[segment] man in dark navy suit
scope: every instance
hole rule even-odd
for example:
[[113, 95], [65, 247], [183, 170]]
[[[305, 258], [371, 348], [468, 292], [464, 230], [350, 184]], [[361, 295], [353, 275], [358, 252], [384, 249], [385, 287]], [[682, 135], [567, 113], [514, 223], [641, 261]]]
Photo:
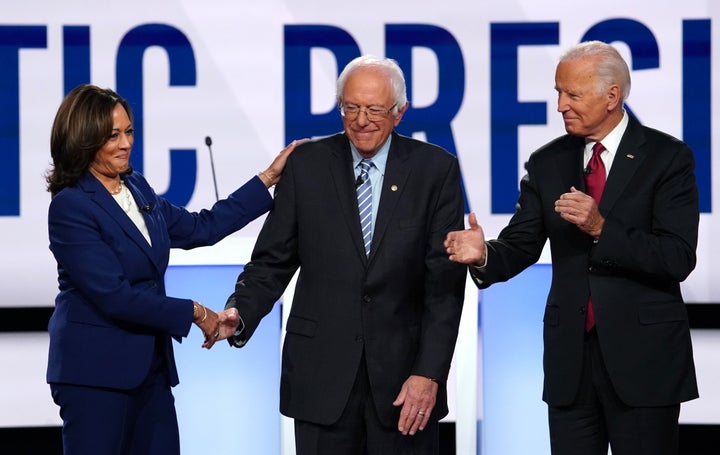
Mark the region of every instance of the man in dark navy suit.
[[[283, 348], [280, 399], [281, 413], [294, 418], [297, 454], [438, 454], [438, 420], [447, 414], [446, 384], [461, 315], [466, 268], [449, 260], [442, 244], [448, 232], [463, 228], [463, 200], [457, 159], [440, 148], [393, 132], [408, 107], [403, 75], [395, 61], [362, 56], [349, 64], [339, 77], [337, 96], [345, 132], [299, 146], [290, 159], [275, 194], [275, 205], [259, 236], [251, 260], [240, 277], [226, 308], [236, 308], [244, 325], [230, 341], [237, 346], [243, 345], [256, 329], [261, 318], [269, 312], [298, 268], [299, 273]], [[365, 217], [364, 201], [370, 202]]]
[[496, 240], [485, 241], [483, 231], [471, 213], [469, 230], [450, 233], [445, 243], [450, 259], [470, 266], [472, 277], [480, 288], [509, 279], [537, 261], [548, 238], [552, 254], [553, 277], [544, 316], [544, 401], [548, 403], [551, 446], [553, 455], [586, 455], [607, 454], [609, 444], [614, 455], [669, 455], [678, 453], [678, 419], [681, 403], [698, 397], [689, 327], [680, 284], [695, 268], [699, 213], [693, 154], [686, 144], [666, 134], [642, 125], [622, 108], [631, 88], [627, 64], [613, 47], [596, 41], [579, 44], [565, 53], [556, 69], [555, 85], [567, 134], [534, 151], [527, 164], [516, 212]]

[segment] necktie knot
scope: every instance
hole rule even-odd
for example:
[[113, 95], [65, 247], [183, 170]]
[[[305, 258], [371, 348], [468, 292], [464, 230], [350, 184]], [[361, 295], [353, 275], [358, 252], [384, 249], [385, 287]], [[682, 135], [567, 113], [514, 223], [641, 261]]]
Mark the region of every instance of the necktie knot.
[[371, 159], [364, 159], [360, 161], [359, 165], [361, 169], [361, 175], [367, 175], [369, 171], [373, 164]]
[[606, 148], [599, 142], [594, 144], [592, 149], [593, 153], [587, 166], [587, 170], [585, 174], [585, 180], [587, 192], [599, 204], [604, 187], [606, 178], [606, 169], [600, 155]]
[[593, 146], [592, 150], [593, 154], [593, 158], [597, 156], [599, 159], [600, 154], [605, 150], [605, 148], [600, 142], [596, 142]]

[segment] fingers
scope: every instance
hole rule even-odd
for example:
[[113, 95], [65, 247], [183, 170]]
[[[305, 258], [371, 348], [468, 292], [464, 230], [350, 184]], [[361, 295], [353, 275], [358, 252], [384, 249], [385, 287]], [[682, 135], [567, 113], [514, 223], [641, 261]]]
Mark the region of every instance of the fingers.
[[432, 412], [432, 406], [428, 406], [426, 407], [413, 405], [409, 407], [407, 411], [401, 411], [400, 421], [397, 429], [404, 435], [415, 435], [419, 431], [424, 430], [428, 423]]
[[476, 230], [480, 228], [479, 223], [478, 225], [476, 214], [473, 212], [471, 212], [468, 218], [469, 228], [473, 230]]
[[219, 339], [220, 331], [220, 325], [216, 324], [213, 329], [207, 331], [203, 329], [204, 337], [205, 335], [204, 341], [202, 345], [203, 348], [210, 349], [215, 343]]
[[289, 155], [295, 148], [296, 146], [309, 141], [311, 139], [307, 138], [302, 138], [304, 139], [295, 140], [293, 141], [284, 148], [281, 152], [281, 154]]
[[208, 310], [205, 317], [200, 321], [196, 323], [202, 331], [204, 335], [204, 341], [201, 347], [209, 349], [212, 347], [219, 337], [220, 332], [221, 320], [227, 318], [223, 313], [221, 317], [217, 312]]
[[226, 339], [233, 336], [239, 325], [240, 319], [237, 311], [234, 307], [223, 312], [222, 312], [224, 320], [220, 322], [218, 340]]
[[436, 382], [425, 377], [412, 375], [404, 384], [398, 396], [393, 405], [397, 406], [402, 405], [400, 416], [398, 423], [398, 430], [404, 435], [414, 435], [418, 430], [422, 431], [426, 427], [435, 404], [438, 386]]
[[199, 321], [195, 322], [202, 331], [204, 336], [204, 340], [201, 346], [209, 350], [218, 341], [226, 339], [234, 335], [240, 323], [240, 318], [236, 308], [232, 308], [219, 312], [208, 310], [206, 315]]
[[206, 334], [205, 336], [205, 340], [202, 346], [202, 347], [210, 350], [217, 340], [218, 341], [220, 331], [216, 329], [215, 333], [210, 335]]
[[293, 152], [297, 145], [307, 142], [309, 139], [305, 138], [298, 140], [294, 140], [283, 149], [275, 158], [267, 169], [259, 173], [259, 176], [268, 189], [279, 182], [283, 170], [286, 164], [288, 156]]
[[[415, 420], [418, 421], [418, 427], [417, 429], [421, 431], [424, 430], [428, 423], [430, 418], [431, 410], [422, 410], [418, 411], [418, 418]], [[412, 428], [411, 431], [413, 431]]]
[[233, 322], [236, 326], [239, 323], [240, 319], [238, 311], [236, 308], [230, 308], [223, 311], [223, 312], [225, 316], [225, 323]]

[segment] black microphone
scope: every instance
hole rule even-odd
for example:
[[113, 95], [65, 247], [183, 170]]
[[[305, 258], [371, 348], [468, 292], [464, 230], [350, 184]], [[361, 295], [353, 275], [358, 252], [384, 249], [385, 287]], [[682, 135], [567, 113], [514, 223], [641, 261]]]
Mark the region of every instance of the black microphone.
[[206, 136], [205, 139], [205, 143], [208, 148], [209, 152], [213, 180], [215, 193], [216, 197], [216, 201], [220, 200], [219, 199], [218, 194], [217, 184], [214, 165], [212, 150], [211, 146], [212, 144], [212, 140], [210, 136]]
[[155, 205], [151, 202], [147, 204], [139, 207], [140, 210], [147, 213], [151, 212], [154, 206]]
[[361, 175], [358, 175], [355, 181], [356, 188], [357, 187], [358, 187], [364, 183], [364, 182]]
[[590, 167], [586, 167], [583, 169], [583, 173], [586, 175], [588, 175], [592, 173], [592, 169]]

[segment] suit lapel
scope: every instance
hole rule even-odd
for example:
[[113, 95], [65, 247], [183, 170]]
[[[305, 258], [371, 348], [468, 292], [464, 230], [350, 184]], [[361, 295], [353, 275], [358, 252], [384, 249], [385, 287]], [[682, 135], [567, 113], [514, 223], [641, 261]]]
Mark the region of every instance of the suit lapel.
[[625, 189], [634, 174], [646, 158], [646, 154], [642, 146], [645, 140], [641, 125], [631, 116], [628, 125], [617, 150], [608, 176], [599, 207], [602, 214], [607, 214]]
[[[133, 242], [135, 242], [141, 249], [151, 260], [156, 267], [158, 267], [157, 259], [152, 248], [137, 227], [130, 218], [96, 178], [88, 173], [80, 181], [82, 187], [89, 194], [91, 199], [114, 220]], [[126, 181], [126, 185], [134, 197], [140, 191], [133, 185]], [[153, 230], [148, 223], [148, 229], [153, 240]], [[136, 200], [140, 207], [140, 200]]]
[[[149, 211], [141, 210], [141, 214], [144, 218], [153, 247], [147, 244], [147, 240], [144, 244], [150, 247], [150, 251], [154, 251], [154, 246], [160, 245], [162, 241], [162, 237], [160, 236], [159, 223], [160, 212], [158, 208], [155, 208], [152, 202], [142, 190], [143, 189], [136, 185], [134, 180], [129, 178], [125, 180], [126, 185], [130, 191], [138, 206], [139, 207], [148, 207]], [[143, 236], [141, 234], [141, 239], [145, 240]], [[157, 261], [155, 261], [157, 266]]]
[[392, 137], [391, 144], [387, 159], [385, 173], [372, 241], [373, 245], [371, 250], [370, 261], [374, 257], [375, 253], [382, 242], [384, 235], [398, 203], [406, 188], [406, 184], [411, 171], [411, 166], [408, 165], [409, 151], [402, 143], [402, 138], [397, 134], [393, 132]]
[[363, 261], [367, 261], [363, 242], [359, 219], [359, 214], [356, 189], [354, 183], [354, 177], [351, 152], [348, 138], [343, 134], [335, 136], [340, 143], [332, 147], [332, 152], [329, 164], [330, 172], [342, 215], [345, 220], [358, 253], [362, 257]]

